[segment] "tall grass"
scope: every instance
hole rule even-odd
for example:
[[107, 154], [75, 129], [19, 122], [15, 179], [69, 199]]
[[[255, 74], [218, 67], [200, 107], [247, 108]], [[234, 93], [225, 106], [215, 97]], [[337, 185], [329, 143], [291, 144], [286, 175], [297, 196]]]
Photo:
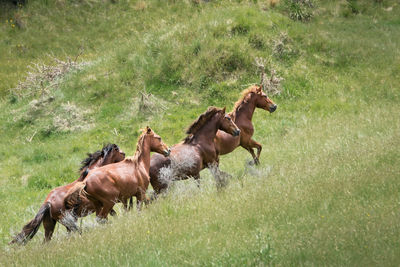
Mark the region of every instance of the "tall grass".
[[[347, 6], [340, 1], [318, 2], [310, 22], [291, 21], [283, 4], [270, 5], [261, 1], [121, 1], [117, 2], [99, 1], [30, 1], [23, 7], [2, 9], [0, 30], [0, 122], [0, 214], [0, 262], [6, 265], [90, 265], [94, 264], [195, 265], [398, 265], [400, 253], [398, 244], [399, 146], [399, 67], [399, 7], [395, 1], [359, 3], [359, 14], [346, 15]], [[149, 125], [169, 144], [175, 144], [183, 138], [184, 129], [209, 105], [232, 107], [242, 89], [259, 80], [255, 57], [265, 57], [284, 79], [282, 93], [272, 99], [279, 105], [277, 111], [270, 115], [259, 109], [252, 119], [256, 128], [254, 138], [263, 145], [260, 167], [249, 166], [250, 154], [241, 148], [221, 158], [221, 169], [232, 175], [228, 188], [217, 192], [212, 175], [206, 170], [201, 173], [202, 179], [200, 189], [191, 181], [176, 183], [170, 193], [142, 211], [125, 214], [122, 210], [107, 225], [99, 226], [90, 218], [83, 220], [83, 235], [69, 235], [60, 227], [50, 245], [42, 245], [43, 230], [24, 248], [7, 247], [11, 234], [34, 216], [50, 189], [74, 180], [80, 162], [86, 153], [100, 149], [105, 142], [118, 143], [128, 155], [135, 151], [134, 143], [141, 127]], [[77, 61], [86, 63], [83, 68], [66, 73], [45, 91], [20, 95], [11, 90], [24, 80], [32, 62], [52, 66], [54, 57], [61, 60], [73, 59], [83, 50]], [[148, 110], [140, 113], [140, 92], [152, 93]], [[10, 26], [10, 19], [18, 18], [24, 26]], [[64, 118], [61, 128], [54, 117]]]

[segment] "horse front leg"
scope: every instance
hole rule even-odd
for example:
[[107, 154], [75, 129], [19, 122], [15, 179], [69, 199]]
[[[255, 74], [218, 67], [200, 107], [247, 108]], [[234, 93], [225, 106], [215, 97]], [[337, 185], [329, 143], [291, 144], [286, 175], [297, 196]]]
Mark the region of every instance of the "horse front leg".
[[219, 190], [228, 185], [229, 179], [228, 179], [230, 175], [220, 170], [219, 167], [218, 161], [215, 162], [210, 164], [209, 163], [208, 167], [214, 178], [216, 182], [217, 189]]
[[143, 202], [147, 202], [147, 197], [145, 191], [146, 190], [144, 190], [139, 187], [138, 190], [137, 194], [135, 195], [136, 197], [136, 201], [137, 211], [140, 212], [142, 208], [143, 204]]
[[[124, 200], [122, 202], [125, 212], [128, 212], [130, 208], [128, 205], [128, 199]], [[111, 212], [113, 210], [112, 208]], [[111, 213], [110, 214], [111, 216]]]
[[80, 229], [77, 224], [77, 219], [75, 218], [73, 219], [68, 219], [68, 221], [61, 221], [61, 225], [62, 223], [66, 228], [69, 235], [72, 232], [78, 232], [80, 234], [82, 233]]
[[72, 210], [68, 210], [64, 212], [61, 218], [58, 222], [62, 224], [62, 225], [66, 227], [68, 233], [75, 232], [79, 232], [81, 235], [81, 231], [77, 224], [78, 218], [79, 216], [83, 216], [82, 215], [81, 213], [76, 213]]

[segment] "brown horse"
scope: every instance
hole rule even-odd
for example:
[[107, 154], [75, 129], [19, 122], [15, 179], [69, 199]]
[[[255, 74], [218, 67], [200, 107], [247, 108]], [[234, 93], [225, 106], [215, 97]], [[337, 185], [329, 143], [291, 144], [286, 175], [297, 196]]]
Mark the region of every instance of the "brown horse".
[[22, 232], [15, 236], [13, 240], [9, 244], [17, 243], [24, 244], [34, 237], [39, 228], [41, 223], [43, 222], [45, 233], [45, 241], [49, 241], [51, 239], [56, 223], [59, 222], [65, 225], [68, 231], [71, 231], [70, 225], [64, 223], [63, 218], [65, 209], [64, 202], [64, 198], [69, 189], [70, 189], [78, 182], [84, 180], [90, 170], [105, 165], [121, 161], [125, 158], [125, 154], [116, 144], [107, 144], [101, 151], [97, 151], [92, 154], [88, 153], [88, 158], [82, 161], [82, 166], [80, 169], [80, 177], [72, 183], [53, 189], [48, 195], [36, 216], [28, 223], [24, 226]]
[[90, 172], [84, 182], [77, 183], [67, 194], [65, 198], [65, 202], [67, 207], [72, 210], [75, 216], [84, 217], [87, 213], [87, 203], [90, 202], [96, 207], [97, 218], [101, 221], [106, 220], [115, 203], [122, 202], [126, 208], [129, 200], [132, 196], [136, 197], [139, 210], [142, 202], [146, 199], [146, 193], [150, 180], [149, 174], [150, 162], [150, 152], [156, 152], [167, 156], [171, 153], [166, 145], [162, 142], [161, 137], [155, 134], [148, 126], [139, 138], [135, 155], [132, 157], [127, 158], [123, 161], [112, 165], [104, 166]]
[[200, 178], [200, 171], [206, 167], [214, 169], [214, 166], [218, 167], [218, 154], [215, 146], [214, 139], [218, 130], [224, 131], [231, 135], [236, 136], [240, 135], [240, 130], [231, 119], [229, 115], [225, 113], [225, 108], [221, 109], [214, 107], [209, 107], [207, 111], [199, 116], [199, 118], [190, 126], [186, 132], [188, 135], [182, 142], [172, 147], [170, 157], [164, 158], [156, 154], [152, 156], [150, 164], [150, 182], [156, 194], [167, 189], [170, 181], [186, 179], [192, 177], [196, 180]]
[[[252, 139], [254, 128], [251, 120], [256, 107], [267, 110], [271, 113], [277, 109], [277, 105], [268, 97], [259, 85], [254, 85], [243, 91], [241, 97], [235, 104], [233, 111], [229, 113], [233, 120], [240, 129], [241, 131], [240, 136], [231, 136], [222, 131], [218, 131], [215, 140], [217, 150], [221, 156], [222, 155], [232, 152], [236, 147], [241, 146], [251, 153], [255, 164], [259, 164], [259, 159], [262, 148], [261, 144]], [[257, 148], [257, 155], [255, 155], [253, 148]]]

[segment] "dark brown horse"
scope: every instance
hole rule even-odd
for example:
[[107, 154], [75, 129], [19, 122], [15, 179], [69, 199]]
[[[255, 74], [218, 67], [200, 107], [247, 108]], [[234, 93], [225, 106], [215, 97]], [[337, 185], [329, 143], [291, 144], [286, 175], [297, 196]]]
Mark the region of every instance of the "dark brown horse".
[[170, 157], [166, 158], [160, 156], [156, 154], [151, 157], [150, 168], [151, 185], [157, 194], [168, 188], [169, 182], [173, 180], [180, 180], [192, 177], [196, 180], [200, 178], [200, 171], [206, 167], [211, 168], [218, 167], [218, 154], [215, 146], [214, 139], [218, 130], [226, 131], [229, 135], [237, 136], [240, 134], [240, 130], [225, 112], [225, 108], [221, 109], [214, 107], [209, 107], [207, 111], [199, 116], [199, 118], [190, 126], [186, 132], [188, 135], [182, 142], [172, 147]]
[[[241, 131], [240, 136], [232, 136], [222, 131], [218, 131], [215, 140], [217, 149], [220, 155], [223, 155], [232, 152], [236, 147], [241, 146], [251, 153], [255, 164], [259, 164], [259, 159], [262, 148], [261, 144], [252, 139], [254, 128], [252, 122], [252, 117], [256, 108], [260, 108], [268, 111], [271, 113], [276, 110], [277, 106], [265, 93], [259, 85], [254, 85], [243, 91], [241, 97], [235, 104], [233, 111], [229, 113], [233, 120], [240, 129]], [[257, 156], [254, 152], [253, 148], [257, 148]]]
[[126, 208], [129, 200], [132, 196], [136, 196], [138, 208], [140, 209], [141, 204], [146, 198], [145, 194], [150, 181], [149, 173], [150, 163], [150, 152], [156, 152], [165, 156], [169, 155], [170, 151], [166, 145], [162, 142], [161, 137], [155, 134], [148, 126], [139, 138], [135, 155], [132, 157], [127, 158], [123, 161], [112, 165], [104, 166], [90, 172], [84, 182], [77, 183], [67, 194], [65, 198], [65, 202], [67, 207], [72, 210], [75, 216], [82, 217], [87, 214], [87, 209], [86, 205], [90, 203], [96, 207], [97, 218], [101, 221], [106, 220], [109, 213], [117, 202], [122, 202]]
[[92, 154], [88, 154], [88, 158], [82, 161], [82, 166], [80, 169], [80, 177], [72, 183], [53, 189], [48, 195], [36, 216], [28, 223], [24, 226], [22, 232], [15, 236], [13, 240], [9, 244], [15, 243], [24, 244], [30, 240], [35, 235], [39, 228], [41, 223], [43, 222], [45, 233], [45, 241], [49, 241], [51, 239], [56, 223], [59, 222], [65, 226], [69, 232], [71, 231], [70, 224], [66, 224], [63, 219], [65, 210], [64, 202], [64, 198], [69, 189], [71, 189], [76, 183], [84, 180], [88, 174], [89, 170], [112, 163], [121, 161], [125, 158], [125, 154], [116, 144], [107, 144], [103, 149]]

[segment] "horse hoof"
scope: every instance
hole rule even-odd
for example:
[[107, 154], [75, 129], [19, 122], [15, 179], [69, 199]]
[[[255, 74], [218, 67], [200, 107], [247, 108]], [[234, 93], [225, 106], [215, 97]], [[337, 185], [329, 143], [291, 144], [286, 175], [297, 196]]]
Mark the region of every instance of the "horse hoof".
[[105, 218], [96, 217], [96, 219], [97, 223], [102, 224], [106, 224], [107, 223], [107, 219]]
[[113, 216], [117, 215], [117, 212], [116, 214], [115, 210], [112, 209], [110, 212], [110, 215]]
[[260, 163], [258, 158], [255, 158], [254, 160], [254, 164], [257, 165], [261, 164]]

